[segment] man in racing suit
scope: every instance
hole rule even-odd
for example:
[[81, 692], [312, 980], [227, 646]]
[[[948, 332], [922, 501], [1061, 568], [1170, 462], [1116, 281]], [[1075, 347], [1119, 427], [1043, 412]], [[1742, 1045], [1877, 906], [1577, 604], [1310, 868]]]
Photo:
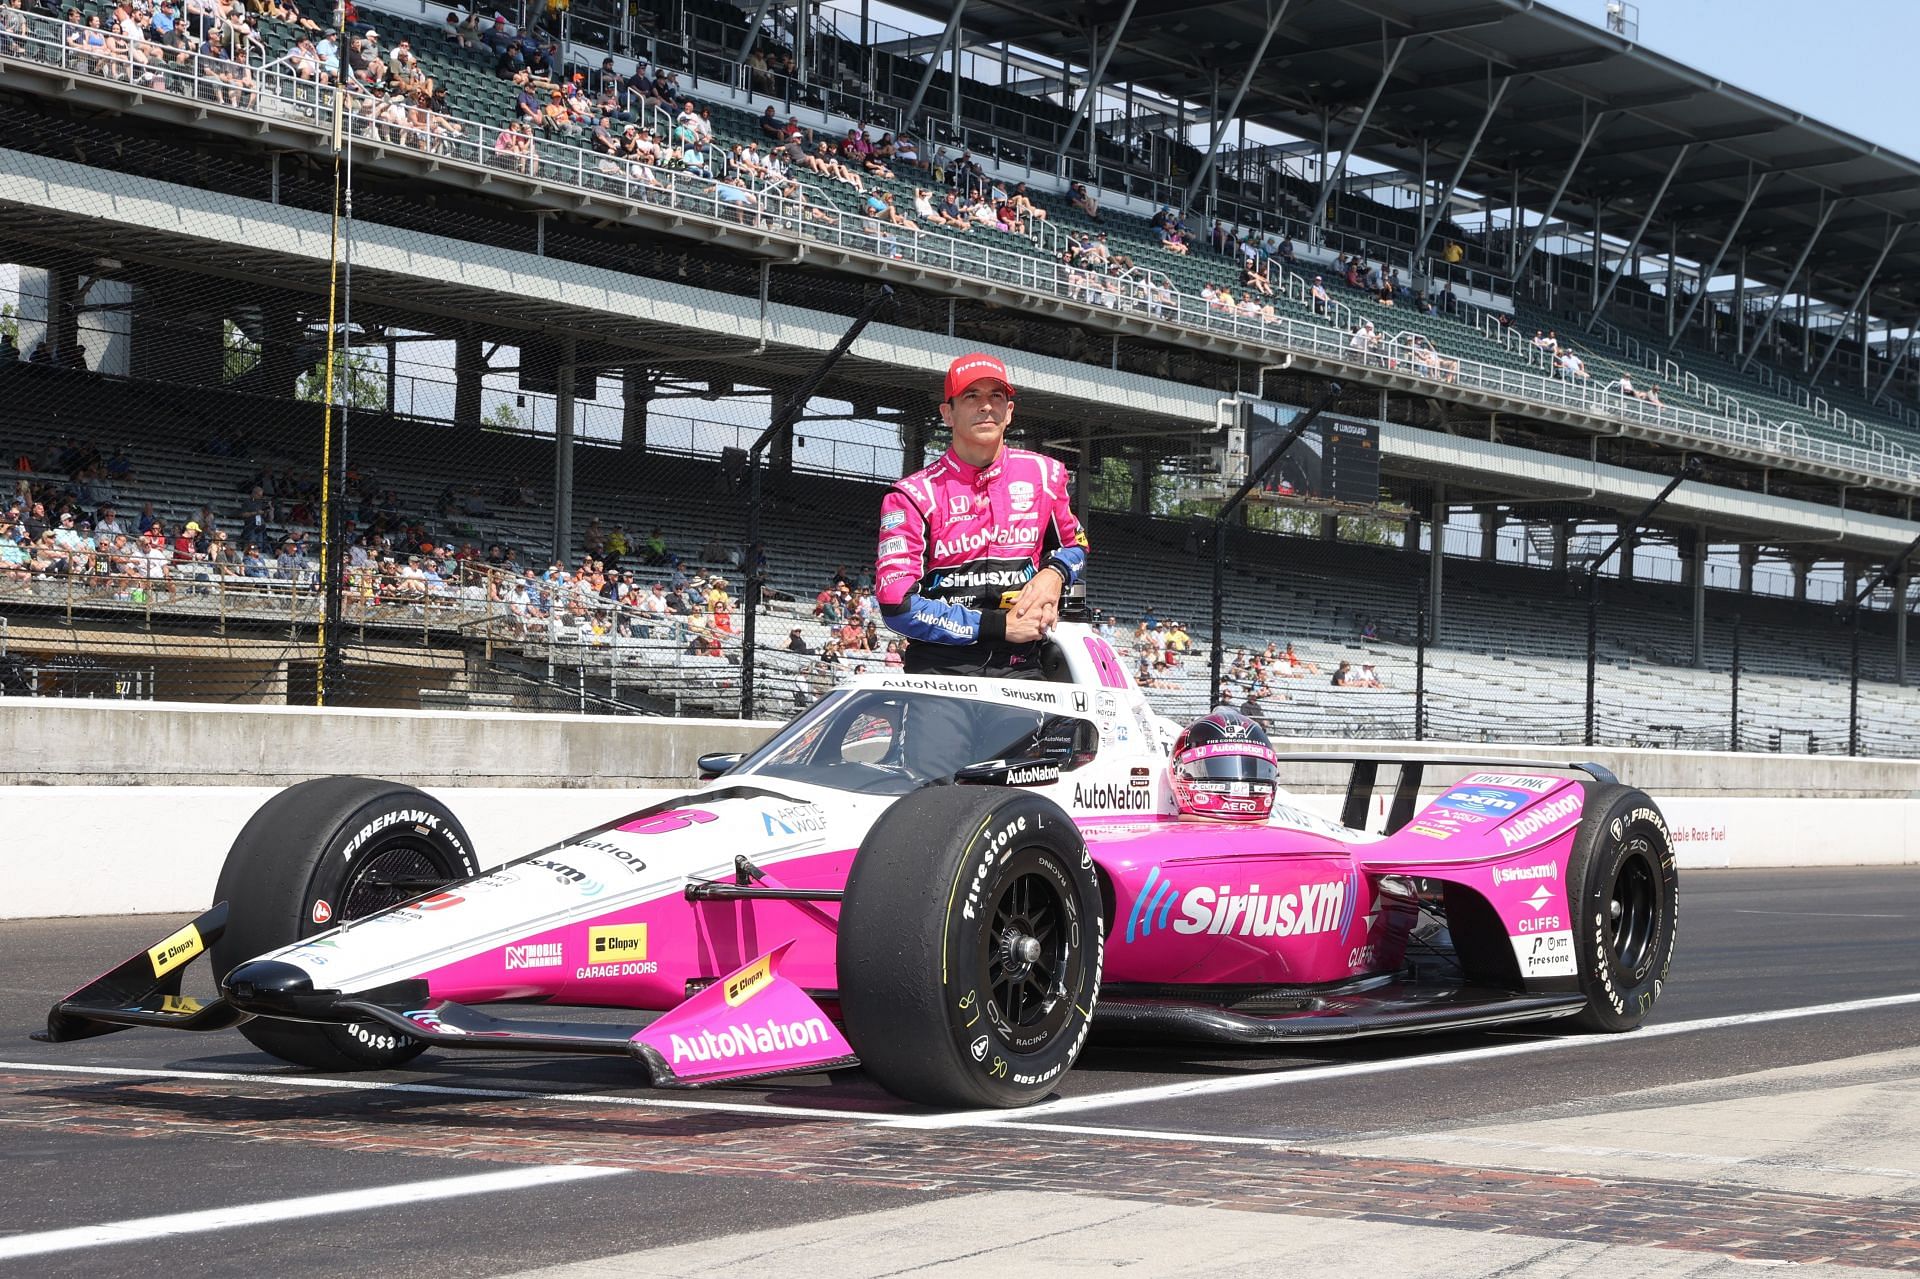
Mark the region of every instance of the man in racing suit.
[[1061, 591], [1079, 579], [1086, 563], [1087, 541], [1071, 509], [1065, 468], [1058, 460], [1004, 445], [1015, 392], [1002, 361], [977, 352], [954, 360], [947, 373], [940, 415], [952, 433], [952, 446], [936, 463], [897, 482], [882, 500], [875, 582], [881, 614], [890, 629], [912, 641], [904, 658], [906, 672], [1021, 678], [1041, 678], [1038, 647], [1057, 619]]

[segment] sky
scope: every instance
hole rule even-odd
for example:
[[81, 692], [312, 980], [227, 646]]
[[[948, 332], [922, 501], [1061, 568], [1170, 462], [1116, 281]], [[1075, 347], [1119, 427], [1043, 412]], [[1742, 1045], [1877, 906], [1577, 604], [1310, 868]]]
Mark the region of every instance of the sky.
[[[1920, 0], [1639, 0], [1639, 43], [1644, 47], [1911, 158], [1920, 158], [1920, 126], [1906, 93], [1914, 48], [1920, 47]], [[1603, 23], [1605, 0], [1540, 0], [1541, 4], [1598, 26]]]

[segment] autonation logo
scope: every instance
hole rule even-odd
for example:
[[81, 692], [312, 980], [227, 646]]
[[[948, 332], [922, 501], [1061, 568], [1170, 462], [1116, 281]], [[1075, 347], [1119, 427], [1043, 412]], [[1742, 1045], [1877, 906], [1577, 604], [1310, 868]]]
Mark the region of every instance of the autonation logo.
[[669, 1034], [673, 1065], [688, 1061], [705, 1062], [723, 1062], [738, 1058], [806, 1048], [830, 1042], [830, 1031], [823, 1019], [816, 1017], [802, 1021], [790, 1022], [735, 1023], [716, 1031], [705, 1029], [694, 1035]]
[[1558, 799], [1548, 800], [1498, 829], [1505, 848], [1524, 842], [1569, 816], [1578, 812], [1581, 806], [1580, 795], [1571, 793]]

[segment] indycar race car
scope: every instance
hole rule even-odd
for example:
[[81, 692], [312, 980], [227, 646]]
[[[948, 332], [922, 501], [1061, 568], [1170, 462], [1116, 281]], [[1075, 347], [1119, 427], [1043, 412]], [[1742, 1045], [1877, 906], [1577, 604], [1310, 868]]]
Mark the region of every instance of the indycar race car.
[[[1594, 764], [1371, 756], [1278, 756], [1350, 771], [1337, 821], [1281, 790], [1264, 821], [1181, 819], [1167, 765], [1180, 726], [1155, 715], [1108, 642], [1084, 626], [1062, 624], [1049, 648], [1050, 681], [872, 674], [832, 691], [748, 755], [703, 757], [703, 785], [482, 872], [468, 834], [447, 806], [411, 787], [351, 776], [308, 781], [276, 795], [252, 817], [231, 847], [210, 911], [52, 1007], [43, 1039], [67, 1041], [138, 1026], [239, 1030], [258, 1048], [322, 1071], [394, 1068], [429, 1047], [629, 1055], [662, 1087], [702, 1086], [859, 1064], [899, 1098], [940, 1107], [1021, 1107], [1052, 1093], [1089, 1036], [1256, 1046], [1553, 1019], [1585, 1031], [1628, 1031], [1648, 1014], [1667, 979], [1676, 930], [1678, 875], [1657, 804]], [[183, 995], [182, 974], [205, 953], [219, 982], [217, 998]], [[500, 1005], [629, 1009], [658, 1015], [615, 1022]], [[1433, 794], [1422, 777], [1434, 765], [1465, 777]]]

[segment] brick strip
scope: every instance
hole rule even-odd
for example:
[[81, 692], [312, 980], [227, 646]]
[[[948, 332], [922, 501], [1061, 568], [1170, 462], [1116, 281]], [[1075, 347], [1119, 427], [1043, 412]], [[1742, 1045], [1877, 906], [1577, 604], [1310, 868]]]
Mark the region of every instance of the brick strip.
[[1344, 1156], [1317, 1152], [998, 1129], [958, 1129], [930, 1133], [780, 1116], [609, 1109], [528, 1099], [487, 1100], [373, 1092], [295, 1094], [257, 1085], [184, 1081], [48, 1082], [46, 1075], [0, 1074], [0, 1133], [26, 1131], [272, 1143], [510, 1163], [593, 1163], [659, 1173], [830, 1180], [933, 1191], [1043, 1190], [1255, 1212], [1291, 1213], [1710, 1252], [1750, 1261], [1920, 1267], [1920, 1203], [1817, 1195], [1652, 1179], [1600, 1179]]

